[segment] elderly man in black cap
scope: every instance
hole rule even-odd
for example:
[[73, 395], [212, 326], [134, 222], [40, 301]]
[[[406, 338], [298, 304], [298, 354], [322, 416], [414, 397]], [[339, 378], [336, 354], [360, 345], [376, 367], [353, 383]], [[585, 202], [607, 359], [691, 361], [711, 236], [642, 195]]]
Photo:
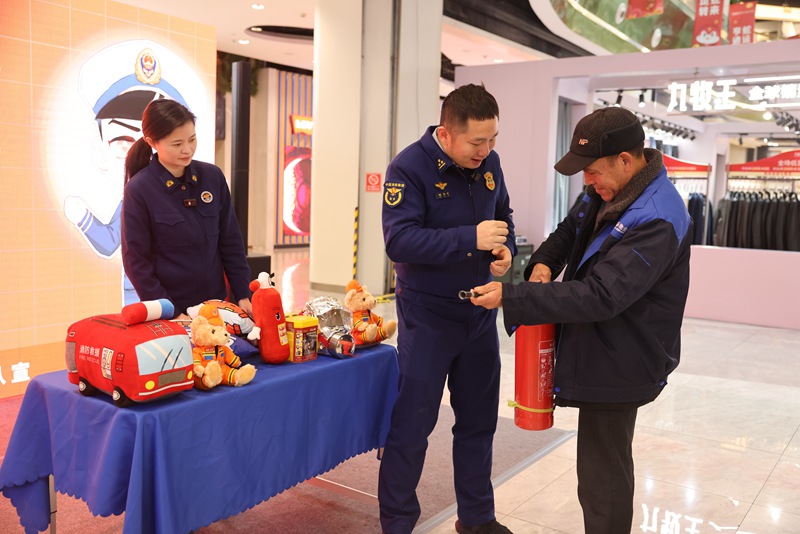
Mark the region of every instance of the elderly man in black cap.
[[[554, 167], [565, 176], [584, 171], [585, 192], [556, 229], [531, 257], [524, 276], [529, 282], [516, 285], [493, 282], [473, 289], [482, 296], [471, 299], [473, 303], [491, 309], [502, 305], [506, 330], [510, 334], [520, 325], [558, 323], [554, 384], [556, 406], [579, 408], [577, 455], [578, 493], [587, 534], [617, 534], [630, 532], [633, 514], [634, 472], [632, 445], [637, 408], [654, 400], [666, 385], [668, 375], [678, 366], [680, 355], [680, 331], [689, 284], [689, 266], [692, 223], [684, 202], [667, 176], [660, 151], [643, 147], [644, 132], [636, 116], [623, 108], [611, 107], [597, 110], [580, 120], [575, 128], [569, 151]], [[563, 282], [548, 283], [562, 273]]]

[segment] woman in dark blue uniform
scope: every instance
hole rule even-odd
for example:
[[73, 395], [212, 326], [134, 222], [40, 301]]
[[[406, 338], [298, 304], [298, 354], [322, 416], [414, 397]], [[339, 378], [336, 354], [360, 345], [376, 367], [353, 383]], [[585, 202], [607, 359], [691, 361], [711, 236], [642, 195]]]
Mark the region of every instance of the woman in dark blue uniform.
[[436, 423], [445, 382], [450, 390], [450, 402], [454, 412], [453, 443], [454, 481], [458, 507], [458, 533], [510, 533], [495, 520], [493, 492], [491, 482], [492, 447], [498, 414], [500, 366], [496, 311], [475, 307], [459, 298], [459, 291], [481, 285], [506, 272], [516, 251], [509, 199], [498, 155], [493, 150], [498, 131], [499, 106], [483, 86], [465, 85], [450, 93], [443, 103], [440, 126], [431, 126], [419, 140], [402, 151], [388, 166], [384, 188], [383, 228], [387, 254], [396, 264], [396, 297], [398, 320], [399, 391], [381, 463], [379, 485], [380, 518], [383, 531], [389, 534], [409, 534], [422, 512], [415, 492], [423, 468], [428, 438]]
[[250, 273], [243, 241], [225, 177], [219, 167], [192, 159], [196, 149], [195, 116], [180, 103], [167, 99], [152, 101], [144, 111], [142, 122], [143, 136], [131, 148], [126, 159], [126, 182], [122, 207], [122, 255], [124, 268], [141, 300], [166, 298], [172, 301], [181, 319], [187, 308], [209, 299], [225, 299], [228, 295], [226, 284], [227, 279], [235, 302], [247, 312], [252, 313], [249, 288]]

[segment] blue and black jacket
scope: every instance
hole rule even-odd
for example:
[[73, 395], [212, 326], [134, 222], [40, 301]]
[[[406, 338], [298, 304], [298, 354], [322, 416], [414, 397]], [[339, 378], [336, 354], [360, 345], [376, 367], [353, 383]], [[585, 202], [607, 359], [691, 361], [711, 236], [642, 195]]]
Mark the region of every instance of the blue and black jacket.
[[666, 384], [667, 377], [678, 365], [680, 358], [680, 331], [689, 284], [689, 266], [692, 222], [682, 198], [668, 178], [659, 151], [644, 149], [648, 164], [608, 205], [599, 222], [595, 224], [603, 201], [591, 188], [572, 208], [565, 219], [532, 256], [525, 274], [526, 281], [537, 262], [551, 268], [553, 280], [563, 271], [563, 281], [544, 284], [526, 282], [515, 286], [503, 284], [504, 321], [509, 334], [517, 325], [559, 323], [554, 380], [555, 395], [561, 404], [579, 406], [583, 403], [644, 403], [653, 400]]

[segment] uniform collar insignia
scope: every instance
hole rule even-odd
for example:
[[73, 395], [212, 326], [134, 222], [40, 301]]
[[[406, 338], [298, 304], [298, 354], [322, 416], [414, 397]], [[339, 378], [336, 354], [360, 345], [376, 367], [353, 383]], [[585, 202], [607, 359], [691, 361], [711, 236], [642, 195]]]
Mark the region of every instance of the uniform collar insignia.
[[446, 188], [447, 184], [448, 183], [444, 182], [441, 181], [433, 185], [441, 190], [443, 190]]

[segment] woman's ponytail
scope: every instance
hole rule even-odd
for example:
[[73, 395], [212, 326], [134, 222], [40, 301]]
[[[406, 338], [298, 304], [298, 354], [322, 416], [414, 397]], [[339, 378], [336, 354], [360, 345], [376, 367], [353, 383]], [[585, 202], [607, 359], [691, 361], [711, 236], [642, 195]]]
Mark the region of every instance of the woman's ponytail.
[[130, 148], [125, 160], [125, 177], [124, 182], [126, 185], [132, 177], [140, 171], [149, 165], [152, 154], [152, 149], [142, 136]]

